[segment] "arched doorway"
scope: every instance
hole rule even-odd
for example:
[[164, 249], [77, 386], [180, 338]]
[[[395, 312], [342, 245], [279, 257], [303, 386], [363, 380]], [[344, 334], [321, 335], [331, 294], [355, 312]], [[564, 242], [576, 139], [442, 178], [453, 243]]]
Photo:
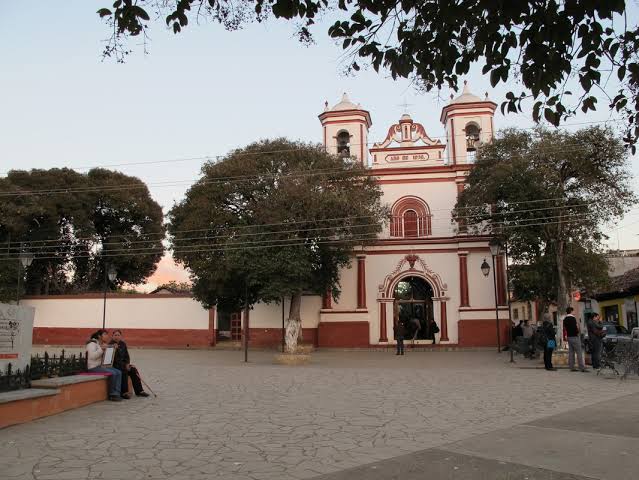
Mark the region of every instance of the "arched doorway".
[[401, 279], [394, 288], [394, 320], [403, 319], [407, 327], [407, 332], [406, 339], [423, 340], [432, 340], [435, 336], [431, 325], [434, 319], [433, 308], [433, 290], [430, 284], [422, 278], [414, 276], [409, 276]]

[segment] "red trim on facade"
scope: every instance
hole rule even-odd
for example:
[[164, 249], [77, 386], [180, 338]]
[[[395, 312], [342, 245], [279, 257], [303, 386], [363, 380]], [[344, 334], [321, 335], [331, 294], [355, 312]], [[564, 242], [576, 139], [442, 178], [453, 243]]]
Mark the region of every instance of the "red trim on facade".
[[461, 103], [453, 103], [449, 104], [443, 108], [440, 117], [440, 122], [444, 123], [446, 119], [451, 116], [447, 113], [453, 110], [471, 110], [476, 108], [480, 108], [489, 109], [493, 114], [497, 107], [497, 104], [491, 101], [486, 100], [486, 101], [475, 102]]
[[377, 153], [384, 152], [394, 152], [409, 151], [432, 150], [445, 150], [445, 144], [435, 144], [433, 145], [414, 146], [400, 147], [372, 147], [369, 151]]
[[390, 175], [403, 175], [401, 176], [410, 175], [424, 174], [443, 173], [453, 173], [461, 171], [469, 171], [472, 167], [472, 165], [439, 165], [437, 166], [413, 167], [400, 168], [402, 167], [382, 168], [369, 169], [366, 173], [376, 177]]
[[[431, 215], [430, 210], [426, 202], [419, 197], [411, 196], [405, 196], [398, 199], [393, 205], [391, 209], [390, 235], [394, 237], [409, 238], [414, 238], [428, 236], [432, 234], [431, 225]], [[406, 221], [405, 214], [409, 211], [413, 211], [416, 215], [416, 236], [406, 237]]]
[[[143, 346], [148, 347], [209, 347], [211, 342], [209, 337], [211, 333], [208, 329], [144, 329], [122, 328], [123, 336], [129, 347]], [[85, 345], [91, 334], [99, 328], [73, 328], [51, 327], [33, 327], [33, 345]]]
[[380, 331], [379, 342], [387, 342], [388, 340], [387, 336], [386, 303], [384, 302], [379, 302], [380, 320]]
[[[249, 347], [280, 347], [282, 343], [282, 328], [249, 328]], [[302, 328], [302, 344], [309, 344], [317, 347], [317, 328]]]
[[497, 285], [497, 301], [498, 305], [506, 305], [506, 294], [505, 271], [505, 264], [503, 255], [496, 256]]
[[358, 274], [357, 279], [357, 309], [366, 309], [366, 285], [365, 262], [365, 256], [359, 254], [357, 257]]
[[[405, 254], [410, 252], [415, 253], [422, 253], [426, 254], [433, 253], [457, 253], [462, 247], [458, 248], [422, 249], [411, 248], [401, 249], [373, 250], [367, 250], [367, 255], [399, 254]], [[489, 247], [470, 247], [468, 248], [464, 247], [463, 250], [470, 252], [485, 252], [489, 251]], [[405, 245], [411, 245], [409, 242]]]
[[327, 146], [327, 130], [326, 126], [323, 126], [323, 142], [325, 149]]
[[449, 340], [447, 328], [447, 308], [446, 301], [441, 300], [440, 303], [440, 320], [441, 324], [440, 329], [440, 341], [447, 341]]
[[[482, 347], [497, 346], [496, 319], [480, 319], [478, 320], [458, 320], [458, 345], [464, 347]], [[500, 334], [502, 341], [509, 338], [509, 319], [500, 319], [499, 323], [500, 327]]]
[[331, 118], [337, 118], [347, 116], [363, 116], [369, 128], [372, 124], [371, 117], [369, 111], [356, 109], [358, 110], [351, 109], [351, 110], [328, 111], [321, 113], [318, 117], [323, 124], [332, 123], [324, 119]]
[[[459, 311], [462, 312], [483, 312], [490, 311], [494, 312], [496, 308], [492, 307], [488, 307], [486, 308], [460, 308]], [[501, 311], [508, 310], [508, 307], [506, 307], [500, 306], [499, 308], [498, 306], [498, 311]]]
[[408, 184], [427, 183], [448, 182], [452, 182], [456, 179], [454, 177], [450, 177], [444, 178], [438, 177], [436, 178], [429, 178], [407, 179], [395, 179], [381, 180], [377, 180], [376, 184], [377, 183], [381, 185], [386, 184]]
[[322, 311], [321, 314], [326, 314], [330, 315], [331, 314], [367, 314], [369, 310], [365, 309], [351, 310], [341, 310], [331, 309], [333, 310], [326, 311]]
[[345, 321], [343, 322], [320, 322], [318, 328], [318, 347], [348, 348], [355, 347], [369, 347], [369, 321]]
[[468, 282], [467, 259], [467, 253], [458, 253], [459, 261], [460, 288], [460, 307], [469, 307], [469, 289]]

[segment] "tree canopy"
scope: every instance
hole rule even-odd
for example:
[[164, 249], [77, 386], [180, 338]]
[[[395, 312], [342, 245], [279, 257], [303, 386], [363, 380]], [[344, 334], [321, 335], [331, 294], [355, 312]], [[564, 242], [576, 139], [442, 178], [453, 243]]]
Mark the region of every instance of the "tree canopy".
[[109, 286], [118, 287], [125, 283], [139, 284], [152, 274], [163, 253], [162, 241], [165, 235], [162, 209], [150, 196], [147, 186], [137, 178], [104, 169], [94, 169], [84, 174], [65, 168], [60, 169], [21, 171], [16, 169], [0, 180], [0, 273], [4, 285], [0, 289], [9, 298], [15, 298], [18, 258], [21, 252], [30, 252], [36, 257], [27, 270], [25, 292], [31, 294], [49, 294], [102, 291], [105, 267], [112, 266], [117, 270], [117, 279]]
[[291, 304], [287, 326], [287, 344], [290, 351], [295, 349], [300, 328], [300, 302], [303, 294], [325, 294], [330, 288], [334, 296], [339, 296], [339, 270], [350, 265], [354, 246], [368, 243], [375, 238], [386, 218], [387, 210], [381, 203], [381, 190], [365, 168], [350, 160], [330, 155], [320, 146], [279, 139], [259, 142], [231, 152], [221, 162], [204, 164], [203, 177], [189, 189], [184, 199], [170, 211], [168, 229], [175, 258], [191, 271], [194, 296], [206, 306], [238, 309], [246, 303], [279, 301], [283, 297], [291, 297]]
[[592, 127], [572, 133], [540, 130], [531, 132], [513, 129], [505, 130], [493, 142], [479, 148], [476, 164], [468, 175], [466, 188], [460, 195], [453, 215], [470, 234], [496, 234], [508, 247], [509, 257], [513, 260], [512, 283], [519, 299], [539, 299], [547, 303], [556, 301], [561, 309], [567, 306], [570, 287], [594, 290], [607, 280], [607, 265], [601, 253], [605, 236], [602, 230], [603, 225], [618, 218], [637, 201], [629, 185], [630, 176], [627, 167], [627, 153], [622, 143], [610, 129]]
[[[625, 0], [506, 1], [480, 0], [118, 0], [112, 4], [100, 9], [97, 13], [108, 22], [112, 34], [103, 54], [122, 62], [129, 52], [125, 40], [130, 36], [146, 35], [153, 18], [163, 18], [166, 25], [177, 33], [195, 20], [208, 20], [222, 24], [227, 30], [235, 30], [250, 22], [261, 22], [271, 17], [297, 21], [299, 38], [304, 42], [312, 41], [312, 24], [326, 17], [337, 19], [328, 29], [328, 36], [341, 42], [351, 69], [357, 71], [363, 65], [370, 65], [376, 70], [387, 69], [393, 77], [413, 78], [426, 92], [448, 86], [457, 89], [461, 77], [468, 74], [473, 64], [481, 65], [483, 74], [489, 74], [492, 85], [516, 81], [521, 87], [521, 91], [509, 91], [502, 105], [502, 111], [515, 112], [522, 109], [522, 101], [534, 98], [533, 115], [536, 121], [544, 118], [555, 126], [579, 109], [585, 112], [596, 109], [597, 95], [607, 96], [608, 108], [623, 115], [628, 122], [624, 140], [634, 146], [639, 135], [639, 27], [637, 19], [628, 18]], [[572, 77], [579, 81], [578, 91], [570, 92], [566, 85]], [[608, 93], [611, 79], [618, 84], [613, 94]]]

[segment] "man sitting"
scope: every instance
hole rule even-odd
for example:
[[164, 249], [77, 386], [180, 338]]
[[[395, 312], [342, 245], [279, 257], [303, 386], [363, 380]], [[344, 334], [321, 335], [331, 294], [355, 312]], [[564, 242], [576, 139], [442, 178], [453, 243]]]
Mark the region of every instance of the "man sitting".
[[143, 390], [140, 376], [138, 370], [130, 362], [130, 357], [126, 343], [122, 339], [122, 333], [119, 329], [113, 331], [111, 343], [117, 345], [113, 366], [117, 369], [122, 372], [122, 387], [121, 385], [122, 398], [128, 399], [131, 398], [131, 394], [128, 390], [128, 379], [130, 376], [135, 394], [142, 397], [147, 397], [150, 395]]

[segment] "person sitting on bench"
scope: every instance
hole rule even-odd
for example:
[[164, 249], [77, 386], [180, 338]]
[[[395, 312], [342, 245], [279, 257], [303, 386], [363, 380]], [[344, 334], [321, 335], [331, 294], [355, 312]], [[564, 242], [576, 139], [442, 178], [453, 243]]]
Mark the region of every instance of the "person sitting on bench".
[[108, 331], [101, 329], [91, 335], [90, 341], [86, 344], [87, 360], [87, 371], [93, 373], [106, 373], [110, 374], [109, 383], [109, 399], [113, 401], [122, 401], [121, 394], [122, 375], [121, 371], [115, 368], [102, 366], [102, 360], [104, 355], [104, 351], [108, 344], [109, 338]]
[[113, 366], [122, 372], [122, 383], [121, 390], [123, 398], [127, 399], [131, 398], [131, 394], [128, 390], [128, 379], [130, 376], [135, 394], [142, 397], [147, 397], [150, 395], [142, 389], [141, 378], [137, 369], [130, 362], [130, 357], [126, 343], [122, 339], [122, 334], [121, 330], [117, 329], [112, 332], [112, 337], [111, 344], [117, 345]]

